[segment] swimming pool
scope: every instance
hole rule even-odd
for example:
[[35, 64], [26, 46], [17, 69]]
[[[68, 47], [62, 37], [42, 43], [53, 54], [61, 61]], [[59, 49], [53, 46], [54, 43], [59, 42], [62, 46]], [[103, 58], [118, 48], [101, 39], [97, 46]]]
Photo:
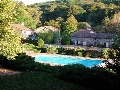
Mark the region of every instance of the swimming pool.
[[102, 60], [92, 59], [79, 58], [64, 56], [50, 55], [37, 55], [39, 56], [35, 56], [35, 61], [38, 62], [47, 63], [51, 63], [59, 65], [63, 65], [76, 64], [82, 64], [87, 67], [92, 67], [96, 65], [96, 66], [100, 64], [101, 62], [102, 64]]

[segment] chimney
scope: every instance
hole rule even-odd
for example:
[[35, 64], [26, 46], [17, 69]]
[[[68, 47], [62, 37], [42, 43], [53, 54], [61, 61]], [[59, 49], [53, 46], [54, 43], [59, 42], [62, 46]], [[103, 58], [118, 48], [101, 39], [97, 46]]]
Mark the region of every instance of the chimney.
[[24, 26], [24, 22], [22, 22], [21, 25]]

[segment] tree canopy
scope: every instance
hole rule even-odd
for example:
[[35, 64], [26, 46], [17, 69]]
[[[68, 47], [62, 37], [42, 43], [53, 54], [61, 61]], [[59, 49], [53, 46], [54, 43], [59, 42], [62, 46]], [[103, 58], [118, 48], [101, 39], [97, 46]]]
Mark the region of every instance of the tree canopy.
[[21, 51], [21, 47], [20, 42], [21, 38], [17, 31], [17, 30], [11, 28], [10, 25], [13, 20], [14, 20], [14, 16], [16, 15], [15, 12], [14, 7], [15, 9], [15, 5], [13, 1], [11, 0], [0, 0], [0, 54], [2, 54], [2, 55], [7, 57], [8, 58], [13, 58], [18, 53]]
[[40, 26], [49, 25], [57, 27], [62, 29], [64, 29], [60, 31], [64, 32], [65, 29], [60, 27], [64, 27], [63, 25], [66, 23], [69, 16], [73, 15], [76, 20], [77, 20], [78, 24], [84, 22], [88, 23], [89, 25], [97, 31], [99, 27], [103, 27], [101, 30], [105, 32], [109, 32], [110, 29], [106, 31], [107, 25], [105, 25], [106, 20], [108, 20], [108, 18], [111, 22], [111, 20], [114, 15], [115, 14], [120, 11], [120, 5], [119, 7], [120, 1], [116, 0], [54, 0], [56, 1], [52, 1], [43, 3], [37, 3], [30, 5], [26, 5], [22, 2], [14, 1], [16, 2], [14, 2], [16, 6], [15, 11], [17, 12], [16, 19], [13, 23], [19, 23], [24, 22], [26, 27], [28, 27], [34, 30], [36, 28]]

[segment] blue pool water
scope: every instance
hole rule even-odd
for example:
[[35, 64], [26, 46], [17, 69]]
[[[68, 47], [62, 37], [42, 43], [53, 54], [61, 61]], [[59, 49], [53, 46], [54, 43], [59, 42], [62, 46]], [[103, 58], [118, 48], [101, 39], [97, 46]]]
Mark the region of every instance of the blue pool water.
[[37, 62], [48, 63], [59, 64], [63, 65], [74, 64], [82, 64], [87, 67], [92, 67], [96, 65], [96, 66], [101, 63], [102, 63], [102, 60], [93, 59], [95, 60], [89, 59], [84, 59], [72, 57], [61, 56], [57, 56], [51, 55], [53, 56], [49, 55], [38, 55], [40, 56], [35, 56], [35, 61]]

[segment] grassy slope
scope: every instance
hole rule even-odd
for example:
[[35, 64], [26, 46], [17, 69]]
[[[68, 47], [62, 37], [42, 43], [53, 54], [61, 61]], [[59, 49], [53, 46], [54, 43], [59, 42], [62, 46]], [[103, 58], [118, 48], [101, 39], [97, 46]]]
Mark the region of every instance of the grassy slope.
[[83, 87], [79, 87], [79, 86], [72, 83], [71, 83], [57, 79], [58, 78], [55, 78], [48, 74], [40, 72], [33, 72], [29, 73], [25, 73], [18, 75], [10, 76], [6, 76], [0, 77], [0, 90], [89, 90], [84, 88]]

